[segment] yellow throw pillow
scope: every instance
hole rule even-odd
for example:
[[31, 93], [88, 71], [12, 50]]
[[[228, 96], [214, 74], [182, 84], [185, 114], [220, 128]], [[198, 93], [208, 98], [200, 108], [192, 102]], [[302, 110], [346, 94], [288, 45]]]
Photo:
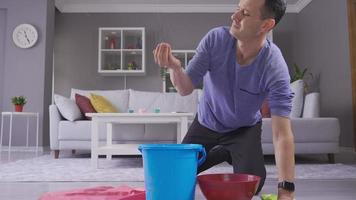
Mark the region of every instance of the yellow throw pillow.
[[98, 113], [113, 113], [118, 112], [117, 108], [111, 104], [109, 100], [108, 100], [102, 96], [91, 93], [90, 101], [94, 108]]

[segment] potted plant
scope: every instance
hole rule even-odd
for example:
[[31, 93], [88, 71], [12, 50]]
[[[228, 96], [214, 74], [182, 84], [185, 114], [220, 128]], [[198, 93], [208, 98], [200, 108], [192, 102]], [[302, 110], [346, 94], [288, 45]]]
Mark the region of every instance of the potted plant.
[[137, 69], [137, 65], [135, 61], [130, 61], [132, 62], [129, 62], [127, 66], [128, 70], [136, 70]]
[[291, 78], [291, 83], [298, 80], [303, 80], [306, 72], [307, 72], [308, 69], [306, 68], [303, 70], [301, 70], [299, 66], [296, 64], [294, 64], [293, 67], [294, 72], [292, 77]]
[[133, 70], [134, 64], [131, 62], [129, 62], [127, 66], [128, 70]]
[[21, 96], [14, 96], [13, 98], [12, 96], [12, 100], [11, 98], [13, 104], [15, 105], [15, 112], [22, 112], [23, 108], [23, 106], [27, 103], [26, 98], [27, 97]]
[[[295, 84], [298, 84], [303, 85], [304, 94], [308, 93], [309, 85], [305, 79], [306, 72], [309, 70], [306, 68], [305, 67], [303, 71], [297, 64], [294, 64], [293, 67], [293, 71], [294, 71], [292, 76], [291, 77], [291, 83], [298, 81], [299, 82]], [[313, 78], [313, 74], [311, 73], [308, 74]]]
[[165, 68], [160, 68], [160, 75], [163, 81], [164, 79], [165, 81], [167, 74], [168, 70]]

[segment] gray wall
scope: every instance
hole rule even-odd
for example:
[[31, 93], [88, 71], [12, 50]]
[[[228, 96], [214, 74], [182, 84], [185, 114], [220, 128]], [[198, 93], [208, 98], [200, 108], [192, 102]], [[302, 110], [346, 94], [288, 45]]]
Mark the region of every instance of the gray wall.
[[4, 75], [4, 67], [5, 52], [4, 48], [5, 40], [6, 31], [5, 33], [6, 23], [6, 9], [0, 9], [0, 112], [2, 112], [2, 103], [3, 101], [1, 97], [3, 96]]
[[296, 14], [295, 14], [290, 13], [286, 14], [275, 28], [273, 32], [273, 41], [278, 45], [281, 50], [284, 57], [289, 67], [291, 68], [296, 61], [296, 51], [295, 47], [298, 42], [297, 39], [297, 25], [296, 27], [297, 19], [298, 15]]
[[[11, 96], [25, 95], [29, 101], [25, 106], [24, 111], [40, 112], [40, 146], [44, 140], [44, 145], [48, 145], [48, 107], [51, 95], [50, 85], [52, 84], [51, 80], [52, 68], [52, 54], [47, 52], [52, 50], [53, 31], [54, 11], [54, 0], [0, 0], [0, 8], [7, 9], [6, 16], [5, 38], [4, 51], [5, 58], [4, 61], [4, 69], [1, 77], [3, 82], [3, 94], [1, 95], [2, 105], [2, 110], [9, 111], [13, 111], [13, 106], [11, 103]], [[39, 35], [39, 41], [33, 48], [27, 49], [21, 49], [15, 46], [12, 40], [12, 33], [15, 27], [23, 23], [28, 23], [32, 24], [38, 29]], [[18, 119], [14, 128], [13, 137], [13, 145], [24, 145], [24, 124], [24, 120]], [[30, 145], [34, 145], [36, 140], [30, 140]], [[5, 135], [5, 142], [7, 140]]]
[[[98, 27], [146, 27], [146, 76], [127, 76], [127, 88], [150, 91], [162, 91], [162, 84], [158, 66], [154, 64], [152, 51], [157, 43], [163, 41], [171, 43], [174, 49], [195, 49], [201, 38], [213, 27], [221, 25], [228, 25], [230, 14], [130, 14], [65, 14], [56, 12], [55, 53], [55, 92], [67, 96], [70, 94], [70, 88], [93, 89], [124, 89], [124, 77], [120, 76], [111, 77], [103, 76], [97, 73], [98, 53]], [[79, 74], [83, 78], [77, 78]]]
[[[152, 51], [157, 43], [163, 41], [171, 43], [173, 49], [195, 49], [202, 37], [213, 27], [230, 24], [230, 14], [226, 13], [222, 14], [159, 14], [158, 13], [148, 14], [72, 14], [56, 12], [55, 45], [55, 63], [54, 92], [69, 97], [71, 88], [90, 89], [124, 89], [124, 77], [120, 76], [109, 77], [101, 75], [97, 73], [98, 53], [98, 27], [146, 27], [146, 69], [147, 71], [145, 76], [127, 76], [127, 88], [150, 91], [162, 91], [162, 84], [158, 66], [153, 62]], [[283, 19], [274, 34], [274, 38], [281, 47], [287, 49], [294, 44], [293, 40], [289, 41], [287, 40], [294, 36], [295, 28], [296, 14], [290, 14]], [[293, 51], [286, 51], [286, 59], [291, 62], [294, 60]], [[83, 78], [78, 78], [79, 73]]]
[[341, 125], [341, 146], [353, 147], [353, 128], [352, 97], [351, 72], [349, 50], [348, 22], [346, 0], [313, 0], [302, 12], [298, 14], [297, 21], [297, 29], [296, 58], [297, 63], [303, 67], [308, 67], [315, 74], [320, 74], [321, 111], [321, 116], [330, 116], [339, 118]]

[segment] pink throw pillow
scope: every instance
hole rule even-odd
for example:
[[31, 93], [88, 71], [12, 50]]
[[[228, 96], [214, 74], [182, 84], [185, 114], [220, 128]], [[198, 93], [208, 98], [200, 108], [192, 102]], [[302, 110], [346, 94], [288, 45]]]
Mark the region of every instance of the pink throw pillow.
[[96, 113], [96, 111], [92, 105], [89, 98], [86, 97], [82, 95], [76, 94], [75, 95], [75, 99], [76, 103], [78, 106], [80, 110], [85, 117], [85, 118], [90, 120], [92, 118], [85, 116], [85, 113]]

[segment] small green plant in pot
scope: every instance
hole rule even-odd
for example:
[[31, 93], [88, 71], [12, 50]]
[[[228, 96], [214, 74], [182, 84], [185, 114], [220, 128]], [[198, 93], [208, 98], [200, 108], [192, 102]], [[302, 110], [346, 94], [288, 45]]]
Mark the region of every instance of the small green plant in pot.
[[12, 103], [15, 105], [15, 112], [22, 112], [23, 108], [23, 107], [27, 102], [26, 97], [22, 96], [15, 96], [11, 98]]
[[168, 74], [168, 70], [165, 68], [160, 68], [160, 75], [163, 80], [165, 80]]
[[296, 64], [294, 64], [293, 69], [294, 69], [294, 73], [292, 77], [291, 78], [291, 82], [293, 82], [297, 80], [303, 80], [306, 72], [307, 72], [307, 68], [303, 69], [305, 70], [301, 70], [301, 68]]
[[305, 95], [307, 93], [309, 89], [309, 85], [305, 79], [306, 79], [306, 75], [308, 75], [312, 78], [313, 78], [313, 74], [312, 73], [306, 74], [306, 73], [308, 70], [308, 68], [301, 69], [297, 64], [294, 64], [293, 67], [293, 71], [294, 71], [292, 76], [291, 77], [291, 83], [296, 82], [294, 81], [302, 80], [303, 82], [304, 91]]

